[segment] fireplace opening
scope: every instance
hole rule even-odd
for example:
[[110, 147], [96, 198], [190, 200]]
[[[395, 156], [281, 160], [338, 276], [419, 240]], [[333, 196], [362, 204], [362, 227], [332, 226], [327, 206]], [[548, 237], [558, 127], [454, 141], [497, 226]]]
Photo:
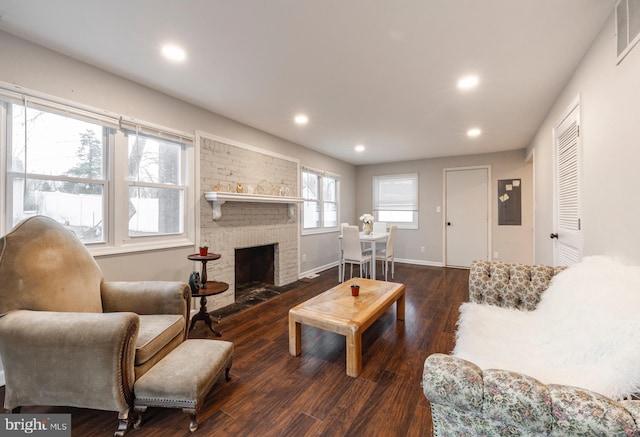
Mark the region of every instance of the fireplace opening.
[[259, 246], [249, 248], [235, 249], [235, 278], [236, 300], [242, 299], [243, 295], [251, 293], [257, 289], [261, 289], [274, 284], [274, 262], [275, 244]]

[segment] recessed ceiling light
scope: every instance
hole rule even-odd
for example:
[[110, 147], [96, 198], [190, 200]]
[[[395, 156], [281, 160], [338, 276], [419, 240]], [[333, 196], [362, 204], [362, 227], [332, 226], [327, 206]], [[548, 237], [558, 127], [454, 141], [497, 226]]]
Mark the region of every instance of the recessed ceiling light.
[[180, 47], [176, 45], [171, 44], [167, 44], [162, 47], [162, 52], [165, 57], [171, 61], [180, 62], [184, 61], [186, 58], [186, 54], [185, 50]]
[[365, 150], [365, 146], [361, 144], [359, 144], [355, 146], [354, 150], [359, 153], [364, 151]]
[[478, 128], [472, 128], [467, 131], [467, 136], [472, 137], [476, 137], [480, 135], [481, 134], [481, 130]]
[[299, 125], [303, 125], [307, 124], [309, 120], [307, 115], [301, 114], [297, 114], [294, 119], [295, 123]]
[[463, 90], [467, 90], [475, 88], [478, 84], [479, 83], [479, 79], [477, 76], [473, 75], [469, 75], [463, 77], [458, 80], [457, 85], [459, 89]]

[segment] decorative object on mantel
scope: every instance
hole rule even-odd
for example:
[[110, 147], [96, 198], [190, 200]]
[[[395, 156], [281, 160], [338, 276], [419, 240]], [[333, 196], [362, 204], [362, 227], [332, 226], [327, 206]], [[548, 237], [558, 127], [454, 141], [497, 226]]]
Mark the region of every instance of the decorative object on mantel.
[[223, 190], [222, 184], [221, 183], [217, 183], [212, 186], [212, 191], [217, 192], [219, 192]]
[[236, 186], [236, 192], [239, 193], [243, 193], [244, 191], [244, 187], [243, 183], [238, 182]]
[[301, 203], [305, 200], [299, 197], [289, 197], [273, 195], [248, 194], [240, 193], [210, 192], [205, 192], [204, 195], [206, 200], [212, 202], [212, 208], [213, 220], [219, 220], [222, 215], [221, 206], [226, 202], [244, 202], [267, 203], [283, 203], [288, 204], [288, 218], [291, 219], [295, 217], [296, 205]]
[[255, 190], [255, 194], [264, 195], [272, 195], [273, 193], [273, 186], [271, 182], [265, 180], [261, 180], [258, 184]]
[[277, 193], [281, 196], [290, 196], [290, 192], [291, 192], [290, 188], [285, 185], [281, 185], [279, 189], [279, 193]]
[[359, 217], [363, 224], [363, 232], [367, 235], [371, 234], [374, 218], [371, 214], [363, 214], [363, 215]]

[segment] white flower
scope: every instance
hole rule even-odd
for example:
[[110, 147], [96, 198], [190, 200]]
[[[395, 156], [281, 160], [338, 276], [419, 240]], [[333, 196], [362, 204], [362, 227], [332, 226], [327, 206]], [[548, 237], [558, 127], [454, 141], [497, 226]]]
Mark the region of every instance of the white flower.
[[374, 219], [373, 215], [369, 214], [363, 214], [360, 218], [361, 221], [366, 224], [372, 224], [374, 220]]

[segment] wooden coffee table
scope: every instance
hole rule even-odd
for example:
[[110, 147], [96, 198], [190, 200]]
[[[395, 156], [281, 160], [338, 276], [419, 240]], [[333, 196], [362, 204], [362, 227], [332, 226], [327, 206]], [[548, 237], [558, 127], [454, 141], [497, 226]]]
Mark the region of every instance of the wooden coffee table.
[[393, 303], [397, 301], [397, 320], [404, 320], [405, 308], [405, 285], [397, 283], [358, 278], [357, 282], [360, 286], [360, 295], [354, 298], [351, 294], [350, 285], [352, 281], [345, 282], [290, 309], [289, 314], [289, 350], [291, 355], [296, 356], [301, 354], [301, 325], [304, 324], [346, 336], [346, 374], [355, 378], [361, 373], [362, 365], [362, 333], [386, 311]]

